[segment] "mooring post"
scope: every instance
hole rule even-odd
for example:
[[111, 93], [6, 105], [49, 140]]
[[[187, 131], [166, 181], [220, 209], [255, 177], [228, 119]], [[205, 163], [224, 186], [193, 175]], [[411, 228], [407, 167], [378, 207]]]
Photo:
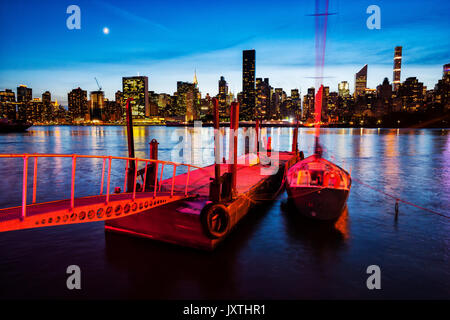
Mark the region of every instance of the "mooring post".
[[298, 125], [299, 127], [298, 115], [296, 115], [296, 125], [294, 129], [293, 135], [292, 152], [297, 153], [298, 151]]
[[231, 192], [233, 197], [237, 192], [236, 188], [237, 168], [237, 149], [238, 139], [239, 117], [239, 102], [232, 102], [231, 106], [230, 121], [230, 138], [233, 139], [233, 150], [230, 149], [230, 152], [232, 152], [232, 158], [230, 154], [231, 162], [229, 166], [229, 172], [231, 172]]
[[[128, 149], [128, 158], [135, 158], [134, 143], [133, 133], [132, 112], [130, 102], [134, 99], [129, 97], [126, 101], [126, 109], [127, 127]], [[135, 181], [134, 180], [135, 165], [135, 161], [130, 161], [127, 172], [127, 188], [126, 192], [132, 192], [134, 188]]]
[[[154, 180], [156, 185], [157, 181], [157, 163], [155, 162], [151, 162], [146, 165], [148, 166], [150, 170], [146, 170], [146, 181], [150, 182]], [[159, 144], [156, 139], [152, 139], [150, 143], [149, 142], [150, 148], [150, 159], [154, 160], [158, 160], [158, 146]], [[152, 183], [148, 183], [146, 188], [142, 187], [144, 191], [150, 191], [152, 186]]]
[[395, 220], [399, 219], [398, 218], [399, 210], [399, 201], [400, 200], [396, 199], [395, 208]]
[[210, 186], [210, 200], [215, 203], [220, 202], [220, 158], [221, 160], [220, 154], [221, 150], [220, 149], [220, 126], [219, 111], [218, 100], [215, 98], [212, 99], [213, 105], [213, 113], [214, 135], [214, 147], [215, 169], [215, 173], [213, 181], [211, 181]]
[[256, 120], [255, 126], [256, 136], [256, 149], [257, 155], [259, 158], [259, 135], [260, 121], [258, 117]]

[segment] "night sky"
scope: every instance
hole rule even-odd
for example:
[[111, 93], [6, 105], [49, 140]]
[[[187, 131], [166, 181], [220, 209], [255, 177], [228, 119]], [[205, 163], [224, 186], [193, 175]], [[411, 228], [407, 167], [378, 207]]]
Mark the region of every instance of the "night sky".
[[[195, 69], [202, 94], [217, 94], [217, 81], [223, 75], [236, 95], [241, 89], [242, 81], [241, 77], [242, 49], [256, 49], [256, 77], [269, 77], [272, 87], [283, 87], [289, 95], [292, 88], [299, 88], [303, 96], [309, 86], [314, 86], [315, 38], [314, 19], [315, 1], [233, 1], [138, 1], [134, 0], [122, 1], [110, 0], [96, 1], [0, 0], [0, 90], [7, 88], [14, 90], [20, 83], [33, 87], [33, 96], [38, 97], [47, 90], [64, 105], [67, 100], [67, 92], [79, 86], [88, 91], [97, 89], [94, 77], [98, 78], [108, 98], [113, 99], [115, 91], [121, 89], [121, 76], [145, 75], [149, 77], [149, 90], [173, 94], [176, 89], [176, 81], [192, 81]], [[394, 46], [403, 45], [402, 82], [409, 76], [416, 76], [430, 89], [442, 75], [442, 65], [450, 62], [450, 1], [330, 1], [329, 12], [337, 14], [329, 15], [324, 77], [331, 90], [337, 90], [337, 83], [343, 80], [349, 81], [352, 93], [355, 74], [364, 64], [368, 64], [368, 87], [375, 88], [386, 76], [391, 82]], [[81, 30], [70, 30], [66, 27], [67, 7], [73, 3], [81, 8]], [[366, 27], [367, 7], [374, 4], [381, 8], [381, 30], [370, 30]], [[102, 32], [105, 27], [109, 28], [109, 34]]]

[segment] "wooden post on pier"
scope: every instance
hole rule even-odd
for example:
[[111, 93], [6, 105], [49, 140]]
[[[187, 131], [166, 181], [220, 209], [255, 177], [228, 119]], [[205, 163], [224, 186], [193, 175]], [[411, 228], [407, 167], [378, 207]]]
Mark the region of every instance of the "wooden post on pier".
[[218, 100], [215, 98], [212, 99], [213, 105], [213, 112], [214, 134], [214, 145], [215, 167], [215, 173], [213, 181], [211, 181], [210, 186], [210, 200], [215, 203], [220, 202], [220, 163], [221, 158], [220, 155], [221, 151], [220, 146], [220, 132], [219, 111]]
[[299, 124], [298, 115], [296, 115], [296, 125], [294, 129], [293, 135], [292, 152], [297, 153], [298, 151], [298, 130]]
[[233, 146], [233, 149], [230, 148], [230, 159], [231, 163], [229, 166], [229, 171], [231, 174], [231, 192], [233, 197], [237, 193], [236, 188], [237, 163], [237, 149], [238, 139], [239, 117], [239, 102], [232, 102], [231, 106], [230, 121], [230, 142], [232, 142], [229, 147]]
[[[134, 144], [133, 129], [132, 116], [132, 112], [130, 102], [134, 99], [129, 97], [126, 101], [126, 113], [127, 127], [128, 149], [128, 157], [133, 158], [135, 157]], [[127, 173], [127, 188], [126, 192], [133, 192], [135, 181], [135, 171], [136, 165], [135, 161], [130, 161]]]

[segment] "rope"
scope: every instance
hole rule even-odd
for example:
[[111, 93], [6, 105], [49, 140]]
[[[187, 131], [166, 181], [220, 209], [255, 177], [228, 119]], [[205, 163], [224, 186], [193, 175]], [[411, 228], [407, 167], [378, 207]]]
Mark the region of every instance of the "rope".
[[[414, 207], [428, 212], [442, 217], [450, 220], [450, 216], [448, 216], [444, 214], [428, 208], [423, 207], [406, 200], [400, 198], [394, 195], [387, 193], [382, 190], [376, 188], [356, 178], [352, 177], [352, 181], [353, 180], [368, 188], [369, 188], [386, 196], [394, 199], [398, 202], [402, 202], [403, 203]], [[329, 156], [333, 159], [335, 159], [335, 157], [333, 156]]]
[[441, 213], [428, 208], [423, 207], [408, 201], [400, 198], [376, 188], [364, 182], [353, 177], [351, 179], [375, 191], [383, 194], [398, 201], [425, 211], [429, 212], [433, 214], [438, 215], [447, 219], [450, 219], [450, 216]]

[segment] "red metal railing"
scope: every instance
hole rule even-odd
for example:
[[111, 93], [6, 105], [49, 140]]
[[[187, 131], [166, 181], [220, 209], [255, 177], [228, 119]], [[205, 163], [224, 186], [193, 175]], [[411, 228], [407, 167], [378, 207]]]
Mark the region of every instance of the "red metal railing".
[[[179, 163], [168, 161], [149, 159], [111, 156], [80, 155], [73, 154], [0, 154], [0, 158], [23, 158], [22, 206], [22, 219], [26, 218], [27, 196], [28, 170], [28, 158], [34, 158], [33, 184], [32, 203], [36, 203], [37, 180], [38, 158], [72, 158], [71, 187], [71, 208], [73, 209], [75, 205], [75, 183], [77, 158], [103, 159], [102, 172], [102, 177], [100, 191], [99, 195], [103, 195], [105, 170], [106, 168], [106, 161], [108, 158], [107, 184], [106, 189], [106, 203], [109, 203], [110, 192], [111, 172], [112, 160], [126, 160], [125, 180], [124, 191], [127, 185], [128, 166], [130, 161], [135, 161], [134, 185], [132, 199], [135, 200], [137, 189], [137, 184], [138, 164], [142, 161], [145, 165], [142, 190], [146, 189], [147, 163], [155, 163], [154, 197], [156, 197], [158, 190], [161, 191], [163, 171], [165, 165], [173, 165], [173, 171], [170, 195], [174, 196], [174, 191], [176, 172], [177, 167], [187, 167], [187, 172], [184, 189], [185, 196], [188, 195], [189, 180], [191, 168], [200, 169], [200, 167], [188, 164]], [[158, 177], [159, 163], [162, 167], [160, 177], [160, 182], [158, 187]]]

